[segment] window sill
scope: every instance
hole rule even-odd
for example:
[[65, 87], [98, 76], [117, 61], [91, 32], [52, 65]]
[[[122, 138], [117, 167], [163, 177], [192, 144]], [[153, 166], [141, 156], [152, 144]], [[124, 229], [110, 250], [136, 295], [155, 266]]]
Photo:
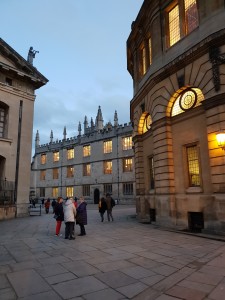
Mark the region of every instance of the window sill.
[[202, 193], [203, 191], [201, 187], [190, 187], [186, 189], [186, 193], [190, 194], [197, 193]]
[[12, 143], [12, 139], [9, 139], [0, 137], [0, 141], [5, 142], [7, 142], [11, 144]]

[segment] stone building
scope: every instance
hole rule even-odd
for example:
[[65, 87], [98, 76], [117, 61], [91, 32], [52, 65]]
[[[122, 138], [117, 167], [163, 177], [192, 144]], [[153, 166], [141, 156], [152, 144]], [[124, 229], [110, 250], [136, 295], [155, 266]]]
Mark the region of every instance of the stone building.
[[53, 132], [51, 131], [49, 144], [40, 145], [39, 131], [37, 132], [35, 142], [35, 152], [32, 164], [32, 178], [33, 185], [31, 188], [37, 198], [57, 198], [58, 196], [67, 197], [78, 197], [83, 195], [87, 201], [94, 203], [98, 203], [100, 197], [104, 196], [107, 192], [111, 194], [114, 199], [122, 202], [132, 203], [135, 195], [135, 182], [133, 166], [132, 129], [132, 124], [119, 125], [118, 120], [117, 111], [114, 115], [114, 124], [108, 123], [104, 124], [101, 108], [99, 106], [95, 122], [92, 118], [89, 125], [86, 115], [84, 119], [84, 128], [83, 135], [80, 121], [78, 127], [78, 135], [75, 137], [67, 138], [66, 127], [64, 128], [63, 139], [58, 141], [53, 141]]
[[27, 209], [29, 201], [30, 181], [30, 167], [32, 140], [33, 118], [35, 95], [35, 90], [46, 84], [48, 80], [30, 63], [22, 57], [4, 41], [0, 38], [0, 219], [10, 218], [27, 214]]
[[[127, 68], [133, 79], [134, 94], [130, 104], [131, 118], [134, 128], [133, 138], [135, 157], [136, 191], [137, 214], [140, 221], [150, 221], [162, 225], [184, 230], [208, 231], [220, 233], [225, 231], [225, 154], [224, 150], [225, 124], [225, 9], [224, 0], [213, 1], [197, 0], [145, 0], [136, 18], [131, 27], [131, 32], [127, 41]], [[220, 136], [221, 140], [217, 141]]]

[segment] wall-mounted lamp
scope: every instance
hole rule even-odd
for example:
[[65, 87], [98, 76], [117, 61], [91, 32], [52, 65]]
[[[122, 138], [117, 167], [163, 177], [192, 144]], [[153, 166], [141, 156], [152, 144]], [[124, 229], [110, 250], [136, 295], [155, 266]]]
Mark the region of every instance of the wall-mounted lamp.
[[220, 131], [220, 132], [216, 134], [216, 137], [219, 148], [220, 146], [224, 151], [225, 149], [225, 131]]

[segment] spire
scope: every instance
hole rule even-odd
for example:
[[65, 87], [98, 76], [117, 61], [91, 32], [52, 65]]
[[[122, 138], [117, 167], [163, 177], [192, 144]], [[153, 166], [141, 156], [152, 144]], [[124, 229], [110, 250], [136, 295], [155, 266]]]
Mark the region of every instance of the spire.
[[38, 147], [40, 142], [39, 132], [37, 129], [35, 140], [35, 148], [37, 148]]
[[63, 139], [66, 140], [66, 136], [67, 134], [66, 130], [66, 126], [64, 126], [63, 135]]
[[94, 128], [94, 122], [92, 117], [91, 119], [91, 129], [93, 132]]
[[50, 143], [54, 142], [53, 141], [53, 131], [51, 129], [50, 138]]
[[78, 132], [80, 137], [82, 129], [81, 128], [81, 124], [79, 120], [78, 128]]
[[87, 116], [85, 116], [84, 121], [84, 134], [88, 133], [87, 132], [88, 124]]
[[114, 118], [114, 126], [117, 127], [118, 125], [118, 117], [117, 112], [115, 109]]
[[98, 112], [96, 117], [96, 121], [95, 125], [97, 130], [102, 130], [103, 128], [103, 123], [104, 121], [102, 115], [101, 108], [99, 105]]

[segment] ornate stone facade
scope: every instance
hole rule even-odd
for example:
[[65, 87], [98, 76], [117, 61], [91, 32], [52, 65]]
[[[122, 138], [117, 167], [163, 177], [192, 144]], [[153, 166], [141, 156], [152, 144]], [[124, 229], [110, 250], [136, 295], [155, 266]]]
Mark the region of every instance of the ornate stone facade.
[[50, 135], [50, 143], [43, 145], [39, 145], [39, 132], [36, 136], [36, 141], [35, 154], [33, 158], [32, 169], [32, 189], [36, 198], [55, 198], [61, 195], [65, 198], [68, 197], [77, 197], [84, 195], [86, 201], [98, 203], [100, 197], [104, 196], [107, 192], [111, 193], [113, 198], [121, 203], [133, 203], [135, 196], [135, 181], [133, 165], [133, 159], [134, 155], [132, 141], [132, 124], [119, 125], [116, 111], [114, 115], [114, 124], [108, 123], [104, 126], [101, 108], [99, 106], [95, 122], [91, 118], [90, 127], [86, 115], [84, 119], [84, 132], [82, 135], [81, 122], [78, 126], [78, 136], [71, 138], [67, 138], [66, 127], [63, 132], [63, 139], [59, 141], [53, 141], [53, 131]]
[[218, 146], [216, 139], [216, 134], [225, 130], [225, 17], [224, 1], [184, 0], [173, 1], [145, 0], [136, 19], [133, 23], [130, 35], [127, 41], [127, 53], [128, 69], [133, 79], [134, 96], [130, 104], [131, 116], [134, 126], [133, 136], [135, 157], [137, 215], [140, 221], [150, 221], [165, 226], [200, 231], [225, 232], [225, 151]]
[[22, 216], [27, 214], [28, 210], [30, 183], [30, 164], [32, 140], [33, 115], [35, 96], [35, 90], [45, 85], [48, 81], [42, 74], [22, 57], [4, 41], [0, 38], [0, 219], [11, 218], [17, 216]]

